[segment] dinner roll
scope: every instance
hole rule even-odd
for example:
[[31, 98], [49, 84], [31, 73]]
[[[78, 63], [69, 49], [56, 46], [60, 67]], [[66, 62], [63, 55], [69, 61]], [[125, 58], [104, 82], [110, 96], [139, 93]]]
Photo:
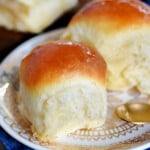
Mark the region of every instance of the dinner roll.
[[97, 0], [88, 4], [73, 17], [63, 35], [62, 38], [82, 42], [92, 46], [100, 52], [104, 58], [107, 64], [108, 69], [107, 84], [107, 88], [113, 90], [120, 90], [127, 89], [133, 87], [137, 87], [138, 91], [144, 92], [150, 94], [150, 7], [142, 2], [138, 0], [107, 0], [101, 1]]
[[4, 27], [8, 29], [20, 31], [25, 32], [38, 33], [45, 29], [45, 28], [51, 24], [62, 15], [67, 11], [71, 9], [77, 5], [78, 0], [0, 0], [0, 26]]
[[96, 127], [103, 124], [105, 120], [106, 116], [106, 107], [107, 109], [105, 80], [106, 76], [106, 65], [104, 59], [94, 49], [79, 43], [68, 41], [58, 41], [54, 42], [49, 42], [34, 48], [32, 52], [22, 60], [20, 68], [20, 79], [19, 102], [19, 108], [24, 117], [31, 122], [32, 126], [32, 130], [35, 135], [40, 139], [46, 141], [52, 140], [58, 137], [63, 136], [80, 128], [91, 128]]

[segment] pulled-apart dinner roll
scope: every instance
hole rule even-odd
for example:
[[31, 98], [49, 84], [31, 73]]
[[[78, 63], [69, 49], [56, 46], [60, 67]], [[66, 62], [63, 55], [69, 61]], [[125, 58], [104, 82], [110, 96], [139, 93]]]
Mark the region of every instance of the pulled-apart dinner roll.
[[76, 6], [77, 2], [77, 0], [0, 0], [0, 26], [7, 27], [5, 28], [21, 31], [28, 32], [37, 33], [41, 31], [49, 25], [53, 23], [56, 19], [66, 11], [70, 9], [75, 6]]
[[101, 53], [105, 60], [107, 64], [108, 70], [107, 87], [112, 90], [116, 90], [127, 89], [133, 87], [137, 87], [141, 92], [150, 93], [150, 7], [142, 2], [138, 0], [107, 0], [101, 1], [97, 0], [88, 4], [80, 11], [73, 17], [63, 35], [62, 38], [72, 40], [79, 41], [90, 45], [94, 47]]
[[54, 138], [63, 136], [80, 128], [89, 128], [96, 127], [103, 124], [105, 120], [106, 116], [106, 90], [105, 86], [106, 70], [106, 65], [104, 60], [98, 52], [93, 49], [82, 44], [77, 43], [69, 41], [58, 41], [46, 43], [37, 47], [27, 56], [23, 59], [20, 68], [20, 80], [19, 103], [19, 108], [24, 117], [32, 123], [32, 129], [34, 134], [40, 139], [45, 141], [54, 139]]

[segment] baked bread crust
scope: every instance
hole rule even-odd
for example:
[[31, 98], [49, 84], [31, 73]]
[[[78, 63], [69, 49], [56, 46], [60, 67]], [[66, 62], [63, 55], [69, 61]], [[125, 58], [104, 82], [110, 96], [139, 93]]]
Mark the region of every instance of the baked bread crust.
[[150, 7], [144, 3], [138, 0], [106, 0], [102, 1], [96, 0], [88, 4], [73, 17], [70, 22], [67, 28], [62, 37], [64, 39], [68, 40], [72, 40], [85, 43], [94, 47], [95, 47], [104, 58], [107, 64], [108, 69], [107, 88], [113, 90], [120, 90], [127, 89], [132, 87], [136, 87], [140, 92], [150, 93], [150, 77], [149, 79], [150, 71], [150, 66], [149, 68], [150, 60], [150, 45], [149, 47], [150, 39]]

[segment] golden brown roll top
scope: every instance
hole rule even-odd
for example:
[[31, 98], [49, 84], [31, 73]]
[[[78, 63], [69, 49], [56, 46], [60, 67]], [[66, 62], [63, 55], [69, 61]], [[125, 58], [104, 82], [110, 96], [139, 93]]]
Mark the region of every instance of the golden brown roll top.
[[99, 80], [104, 87], [105, 85], [106, 69], [106, 65], [102, 57], [93, 49], [86, 46], [85, 45], [69, 41], [65, 42], [59, 41], [55, 42], [52, 42], [46, 43], [35, 48], [22, 62], [20, 72], [21, 81], [30, 88], [34, 88], [40, 86], [42, 85], [40, 84], [49, 84], [49, 85], [58, 83], [61, 81], [69, 80], [69, 78], [73, 78], [75, 76], [82, 76], [86, 78], [90, 78], [95, 80]]
[[106, 65], [104, 60], [99, 53], [94, 50], [94, 49], [83, 44], [69, 41], [57, 41], [55, 42], [49, 42], [34, 48], [32, 52], [27, 56], [23, 59], [20, 68], [20, 79], [19, 102], [19, 107], [20, 111], [25, 118], [31, 122], [32, 126], [32, 131], [40, 140], [49, 141], [55, 138], [63, 136], [78, 129], [83, 128], [90, 128], [99, 126], [103, 124], [106, 118], [107, 103], [105, 82], [106, 76]]
[[88, 4], [73, 17], [70, 22], [62, 37], [63, 39], [72, 40], [85, 43], [94, 47], [95, 47], [104, 58], [107, 64], [108, 69], [107, 84], [107, 88], [114, 90], [118, 90], [125, 89], [136, 86], [141, 92], [150, 93], [150, 68], [148, 64], [150, 63], [150, 45], [149, 47], [150, 39], [150, 7], [144, 3], [139, 0], [105, 0], [101, 1], [99, 0], [95, 0]]
[[117, 31], [122, 28], [127, 28], [125, 27], [130, 26], [132, 29], [132, 25], [138, 26], [144, 24], [148, 24], [149, 27], [150, 19], [150, 10], [149, 6], [145, 4], [138, 0], [102, 0], [104, 1], [99, 0], [95, 0], [88, 4], [80, 11], [73, 17], [69, 24], [69, 26], [73, 24], [77, 23], [80, 21], [87, 21], [87, 23], [89, 19], [90, 23], [92, 21], [98, 25], [102, 24], [105, 26], [104, 30], [106, 29], [113, 32], [116, 30]]

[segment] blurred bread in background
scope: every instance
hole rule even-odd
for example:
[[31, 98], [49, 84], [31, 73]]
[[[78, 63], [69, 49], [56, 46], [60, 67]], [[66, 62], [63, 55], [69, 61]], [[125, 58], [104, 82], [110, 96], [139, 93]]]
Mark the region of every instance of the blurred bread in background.
[[62, 37], [63, 39], [70, 40], [79, 41], [87, 44], [94, 47], [101, 53], [104, 58], [106, 62], [108, 67], [107, 88], [113, 90], [117, 90], [126, 89], [132, 87], [137, 87], [139, 91], [144, 92], [150, 94], [150, 7], [144, 3], [138, 0], [106, 0], [102, 1], [96, 0], [89, 3], [74, 16], [71, 20], [69, 24]]
[[67, 42], [61, 41], [54, 42], [45, 43], [34, 48], [32, 52], [27, 56], [23, 59], [20, 68], [20, 76], [19, 105], [20, 110], [24, 117], [31, 122], [32, 126], [32, 130], [35, 135], [40, 139], [45, 141], [54, 139], [54, 138], [63, 136], [76, 130], [82, 128], [93, 128], [99, 126], [103, 124], [106, 118], [107, 103], [105, 82], [106, 80], [106, 70], [107, 72], [106, 64], [104, 60], [99, 53], [92, 48], [80, 43], [68, 41]]
[[[68, 24], [69, 21], [76, 12], [77, 11], [85, 4], [91, 0], [79, 0], [76, 2], [78, 0], [68, 1], [70, 2], [66, 1], [68, 6], [71, 2], [72, 3], [72, 7], [68, 8], [67, 12], [65, 12], [57, 18], [53, 20], [55, 22], [51, 22], [49, 19], [47, 26], [46, 24], [45, 27], [41, 28], [38, 27], [39, 29], [35, 31], [31, 31], [36, 29], [37, 27], [35, 26], [39, 26], [39, 23], [43, 25], [42, 20], [45, 17], [40, 15], [38, 19], [40, 20], [38, 24], [31, 24], [30, 27], [23, 20], [21, 16], [25, 15], [25, 18], [28, 18], [29, 15], [30, 17], [30, 9], [33, 10], [29, 7], [34, 7], [31, 5], [39, 5], [39, 0], [19, 0], [21, 1], [13, 0], [0, 0], [0, 62], [7, 56], [9, 52], [13, 50], [17, 46], [26, 40], [32, 37], [36, 34], [41, 33], [40, 31], [45, 32], [52, 30], [53, 30], [64, 27]], [[29, 12], [23, 13], [27, 9]], [[65, 2], [65, 1], [61, 0], [60, 3]], [[21, 26], [20, 25], [24, 27], [18, 27], [16, 26]], [[56, 1], [52, 0], [50, 1], [54, 2]], [[22, 13], [20, 17], [19, 15]], [[53, 13], [53, 15], [57, 15], [55, 14]], [[51, 5], [50, 8], [52, 7]], [[51, 11], [53, 10], [48, 10]], [[23, 31], [20, 30], [22, 29]]]
[[0, 26], [2, 26], [8, 29], [26, 32], [36, 33], [40, 32], [44, 29], [49, 25], [51, 24], [59, 17], [68, 10], [69, 10], [77, 5], [78, 0], [0, 0]]

